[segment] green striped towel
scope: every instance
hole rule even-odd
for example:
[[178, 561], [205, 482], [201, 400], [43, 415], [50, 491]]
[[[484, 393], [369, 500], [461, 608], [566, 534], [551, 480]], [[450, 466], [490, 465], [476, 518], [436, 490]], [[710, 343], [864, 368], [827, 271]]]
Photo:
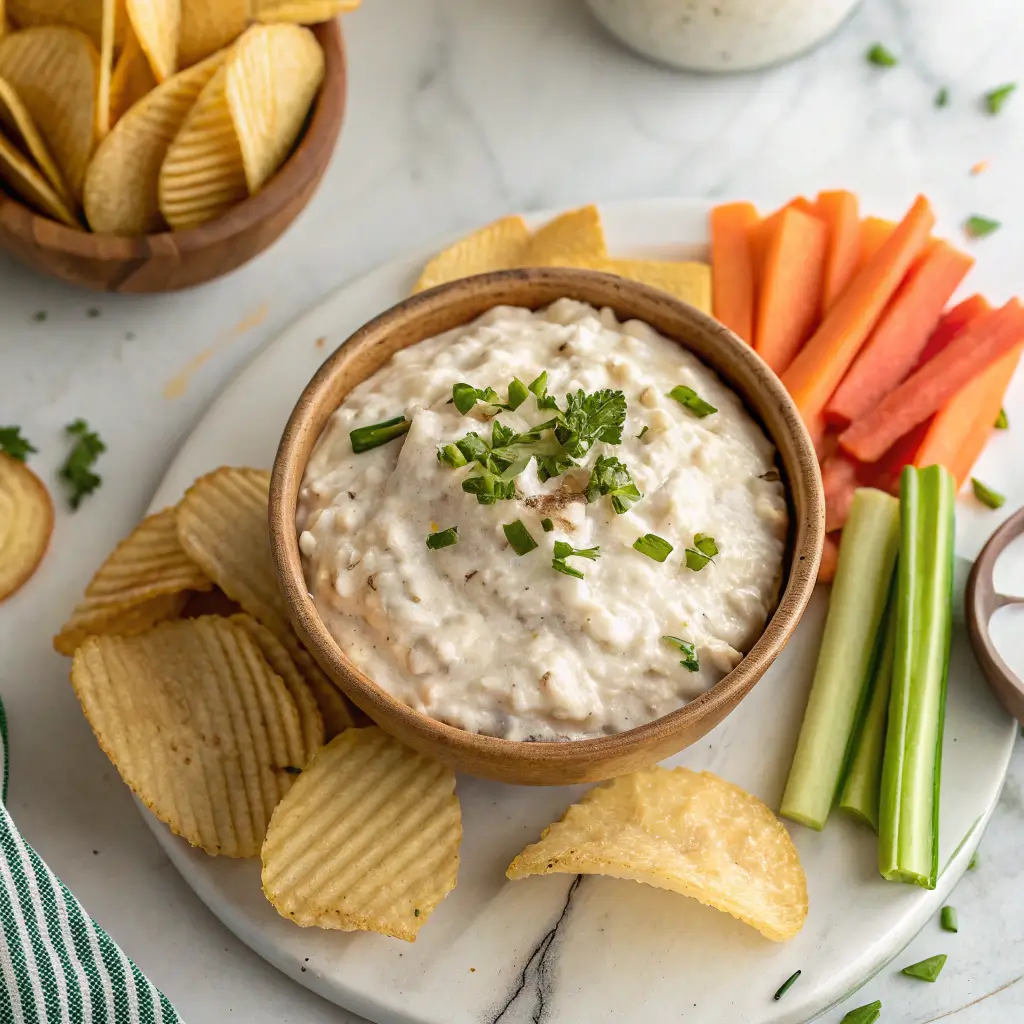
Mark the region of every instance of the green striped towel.
[[0, 700], [0, 745], [3, 762], [2, 797], [0, 804], [0, 1024], [166, 1024], [180, 1024], [181, 1019], [164, 995], [145, 977], [106, 932], [87, 915], [79, 902], [23, 839], [6, 810], [8, 779], [8, 739], [5, 713]]

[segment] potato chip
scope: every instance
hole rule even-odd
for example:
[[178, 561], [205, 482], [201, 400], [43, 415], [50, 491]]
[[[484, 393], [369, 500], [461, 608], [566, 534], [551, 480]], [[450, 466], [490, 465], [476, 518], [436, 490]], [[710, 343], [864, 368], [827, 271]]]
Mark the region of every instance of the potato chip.
[[521, 216], [507, 216], [493, 222], [465, 237], [439, 253], [428, 262], [413, 289], [413, 294], [451, 281], [478, 274], [520, 266], [530, 237], [528, 228]]
[[47, 489], [26, 464], [0, 453], [0, 602], [15, 593], [32, 577], [45, 555], [53, 529], [54, 513], [52, 501]]
[[87, 173], [83, 199], [86, 218], [94, 231], [130, 236], [152, 233], [163, 229], [164, 222], [159, 209], [158, 186], [160, 171], [168, 149], [204, 87], [223, 63], [223, 54], [216, 55], [166, 80], [145, 96], [125, 114], [98, 148]]
[[227, 46], [243, 33], [246, 27], [249, 0], [181, 0], [181, 24], [178, 57], [180, 67], [189, 67]]
[[99, 141], [105, 137], [110, 127], [110, 101], [111, 79], [114, 63], [116, 0], [103, 0], [99, 72], [99, 80], [95, 112], [96, 116], [96, 137]]
[[790, 837], [784, 826], [761, 801], [711, 773], [655, 767], [596, 786], [568, 809], [560, 821], [546, 828], [539, 842], [527, 847], [511, 864], [506, 874], [512, 879], [548, 873], [599, 874], [638, 881], [686, 895], [746, 922], [772, 941], [785, 941], [800, 932], [808, 910], [806, 879]]
[[235, 44], [226, 66], [226, 97], [241, 148], [249, 194], [256, 194], [286, 160], [305, 123], [308, 112], [324, 77], [326, 58], [311, 30], [290, 24], [254, 25]]
[[148, 61], [134, 33], [129, 27], [126, 33], [124, 46], [116, 63], [111, 77], [109, 122], [112, 128], [131, 107], [154, 88], [157, 84]]
[[158, 188], [159, 207], [164, 218], [173, 229], [181, 230], [200, 225], [225, 213], [248, 195], [248, 190], [240, 145], [226, 100], [226, 71], [223, 64], [205, 86], [181, 129], [169, 147], [159, 175]]
[[307, 760], [298, 711], [282, 680], [272, 670], [248, 633], [223, 618], [171, 621], [134, 637], [89, 637], [75, 654], [70, 679], [100, 745], [134, 793], [174, 832], [213, 856], [248, 857], [258, 854], [273, 810]]
[[279, 587], [269, 543], [268, 508], [269, 474], [264, 471], [224, 467], [195, 481], [177, 508], [178, 535], [185, 551], [228, 596], [271, 631], [286, 648], [309, 685], [320, 708], [329, 738], [354, 724], [351, 706], [304, 648], [290, 625], [287, 606]]
[[231, 617], [229, 621], [246, 632], [255, 643], [272, 669], [281, 679], [296, 704], [303, 736], [307, 761], [312, 758], [325, 742], [323, 719], [309, 686], [286, 649], [269, 630], [247, 614], [242, 613]]
[[[126, 539], [122, 540], [96, 573], [86, 588], [84, 598], [54, 640], [55, 650], [70, 656], [87, 636], [98, 634], [129, 634], [141, 631], [179, 612], [184, 605], [188, 591], [212, 590], [212, 582], [185, 553], [178, 539], [174, 508], [168, 508], [143, 520]], [[160, 600], [180, 596], [180, 601]]]
[[660, 289], [706, 313], [711, 314], [711, 269], [709, 265], [695, 261], [669, 261], [577, 256], [560, 262], [556, 265], [589, 269], [613, 274]]
[[365, 930], [414, 941], [421, 926], [456, 883], [462, 829], [460, 808], [452, 769], [430, 760], [374, 728], [347, 730], [317, 754], [273, 814], [262, 850], [264, 893], [280, 915], [301, 926], [348, 931]]
[[563, 214], [550, 221], [533, 234], [521, 260], [521, 266], [542, 266], [565, 265], [565, 261], [579, 258], [608, 257], [607, 249], [599, 211], [596, 206], [590, 205]]
[[132, 29], [148, 59], [156, 80], [160, 83], [177, 71], [178, 50], [181, 26], [181, 0], [126, 0], [127, 13]]
[[62, 201], [64, 208], [74, 207], [74, 201], [47, 146], [24, 104], [9, 83], [0, 77], [0, 123], [11, 141], [32, 160]]
[[263, 22], [291, 22], [301, 24], [311, 24], [328, 21], [339, 15], [353, 11], [360, 6], [361, 0], [252, 0], [252, 16], [255, 20]]
[[4, 136], [0, 133], [0, 178], [16, 193], [43, 214], [70, 227], [82, 227], [71, 210], [40, 173]]
[[80, 198], [86, 169], [93, 148], [95, 124], [95, 109], [99, 75], [99, 56], [89, 39], [82, 33], [68, 27], [53, 26], [26, 29], [0, 39], [0, 76], [6, 80], [20, 97], [60, 168], [62, 177], [76, 199]]
[[96, 47], [101, 45], [104, 0], [6, 0], [7, 13], [14, 22], [22, 28], [52, 25], [63, 25], [75, 28], [89, 36]]

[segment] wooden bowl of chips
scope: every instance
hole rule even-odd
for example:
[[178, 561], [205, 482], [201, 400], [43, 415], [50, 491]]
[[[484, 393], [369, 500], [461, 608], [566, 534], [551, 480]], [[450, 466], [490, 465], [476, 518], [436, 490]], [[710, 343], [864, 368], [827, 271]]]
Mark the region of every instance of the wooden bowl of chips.
[[[283, 434], [272, 475], [269, 509], [271, 540], [279, 581], [295, 627], [323, 669], [364, 713], [401, 741], [459, 770], [513, 784], [559, 785], [601, 780], [652, 765], [698, 740], [725, 718], [765, 673], [794, 632], [814, 588], [824, 540], [824, 500], [815, 449], [792, 400], [775, 375], [750, 347], [713, 319], [662, 291], [620, 277], [587, 270], [548, 267], [497, 272], [460, 280], [417, 294], [370, 321], [327, 359], [300, 398]], [[729, 384], [773, 441], [789, 504], [790, 526], [779, 602], [762, 635], [734, 670], [696, 699], [676, 711], [632, 730], [591, 739], [553, 742], [521, 742], [471, 733], [429, 718], [389, 695], [346, 657], [321, 618], [308, 591], [296, 531], [297, 500], [308, 459], [328, 419], [350, 391], [382, 367], [397, 351], [466, 323], [500, 304], [538, 309], [564, 296], [610, 309], [622, 320], [639, 319], [686, 346]]]
[[[102, 291], [132, 293], [162, 293], [192, 287], [231, 272], [269, 247], [287, 228], [312, 197], [328, 165], [341, 128], [346, 100], [346, 60], [341, 28], [337, 19], [309, 26], [323, 54], [323, 77], [300, 135], [279, 168], [247, 196], [242, 180], [243, 197], [214, 218], [194, 226], [131, 236], [70, 226], [29, 206], [11, 186], [11, 149], [31, 157], [28, 145], [15, 146], [0, 129], [0, 246], [37, 270], [76, 285]], [[265, 66], [281, 65], [272, 49], [264, 57]], [[5, 112], [4, 94], [0, 88], [0, 118]], [[174, 77], [180, 78], [199, 69], [197, 65]], [[185, 152], [181, 163], [188, 165], [191, 154]], [[292, 31], [306, 33], [306, 29], [288, 25]], [[111, 203], [116, 201], [117, 189], [111, 188]], [[39, 171], [39, 159], [28, 161]], [[18, 189], [24, 196], [24, 179]], [[36, 188], [36, 205], [41, 205]]]

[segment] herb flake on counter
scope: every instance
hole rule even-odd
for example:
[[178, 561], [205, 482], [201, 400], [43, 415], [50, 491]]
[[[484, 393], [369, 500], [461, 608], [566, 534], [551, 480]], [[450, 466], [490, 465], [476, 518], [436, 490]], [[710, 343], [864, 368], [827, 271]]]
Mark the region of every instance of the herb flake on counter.
[[665, 635], [667, 636], [662, 636], [662, 640], [668, 643], [682, 653], [684, 657], [679, 663], [692, 672], [696, 672], [700, 670], [699, 660], [696, 652], [694, 643], [682, 639], [677, 637]]
[[718, 411], [716, 407], [707, 402], [698, 395], [695, 390], [685, 385], [677, 385], [667, 394], [694, 413], [699, 418], [703, 418]]
[[958, 933], [958, 918], [956, 908], [947, 905], [942, 907], [940, 918], [940, 923], [943, 930], [954, 933]]
[[998, 509], [1003, 506], [1006, 500], [1005, 496], [987, 486], [976, 478], [971, 478], [972, 487], [975, 497], [983, 504], [992, 509]]
[[882, 1004], [879, 999], [873, 1002], [856, 1008], [848, 1012], [842, 1019], [841, 1024], [874, 1024], [879, 1019], [881, 1012]]
[[947, 87], [942, 87], [936, 92], [933, 103], [935, 107], [940, 108], [947, 107], [949, 100], [949, 91]]
[[868, 62], [874, 65], [882, 67], [895, 67], [898, 63], [898, 58], [888, 49], [882, 43], [876, 43], [869, 48], [866, 54], [866, 58]]
[[59, 476], [70, 488], [68, 499], [72, 509], [77, 510], [80, 506], [82, 499], [96, 490], [102, 482], [102, 478], [93, 472], [92, 468], [97, 458], [106, 451], [106, 447], [97, 433], [90, 431], [87, 423], [82, 419], [78, 419], [66, 426], [66, 434], [76, 439], [75, 443], [64, 464], [59, 471]]
[[588, 503], [595, 501], [600, 496], [607, 495], [611, 496], [613, 510], [618, 514], [623, 514], [637, 501], [644, 497], [633, 481], [627, 467], [615, 457], [600, 456], [595, 463], [586, 490], [586, 496]]
[[685, 549], [686, 562], [687, 568], [698, 572], [707, 565], [719, 551], [713, 537], [698, 532], [694, 538], [694, 547]]
[[673, 546], [667, 541], [656, 535], [648, 533], [640, 537], [633, 543], [632, 547], [639, 552], [660, 563], [664, 562], [673, 550]]
[[773, 999], [776, 1001], [780, 1000], [785, 994], [799, 978], [802, 974], [802, 970], [798, 970], [788, 977], [775, 993]]
[[33, 314], [31, 319], [35, 322], [39, 323], [47, 321], [48, 313], [44, 310], [39, 310]]
[[985, 106], [989, 114], [996, 115], [999, 113], [1006, 102], [1015, 91], [1017, 87], [1015, 83], [1007, 83], [988, 92], [984, 96], [984, 100]]
[[511, 523], [503, 525], [503, 532], [510, 545], [518, 556], [522, 556], [536, 549], [538, 545], [521, 520], [516, 520]]
[[455, 545], [458, 540], [458, 527], [451, 527], [429, 535], [426, 539], [426, 545], [429, 550], [438, 550]]
[[585, 578], [583, 573], [566, 562], [568, 557], [581, 557], [596, 561], [600, 556], [600, 547], [596, 546], [592, 548], [578, 549], [563, 541], [555, 541], [553, 551], [552, 568], [562, 573], [580, 579]]
[[546, 533], [552, 532], [554, 528], [553, 522], [551, 518], [544, 518], [541, 523], [543, 531]]
[[994, 425], [995, 429], [1005, 430], [1009, 428], [1009, 421], [1005, 409], [1000, 409]]
[[26, 462], [27, 456], [38, 451], [29, 441], [22, 436], [20, 427], [15, 426], [0, 427], [0, 452], [20, 462]]
[[947, 959], [947, 954], [938, 954], [902, 969], [901, 974], [928, 982], [935, 982], [942, 970]]
[[966, 233], [970, 238], [979, 239], [985, 237], [997, 231], [1001, 226], [1001, 222], [979, 215], [972, 215], [965, 220], [964, 225], [964, 229]]
[[403, 435], [409, 430], [411, 423], [403, 416], [399, 416], [392, 419], [378, 423], [357, 428], [350, 432], [350, 439], [354, 453], [362, 453], [387, 443], [396, 438]]

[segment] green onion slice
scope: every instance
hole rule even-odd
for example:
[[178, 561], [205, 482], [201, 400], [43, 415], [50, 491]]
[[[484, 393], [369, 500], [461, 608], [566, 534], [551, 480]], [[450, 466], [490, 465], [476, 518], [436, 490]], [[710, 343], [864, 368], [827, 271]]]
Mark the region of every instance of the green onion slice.
[[537, 543], [521, 520], [517, 520], [511, 523], [503, 525], [503, 530], [507, 540], [517, 555], [522, 556], [537, 548]]
[[357, 428], [350, 432], [350, 439], [354, 453], [361, 453], [385, 444], [398, 437], [404, 435], [409, 429], [412, 424], [401, 415], [392, 419], [379, 423]]
[[700, 419], [717, 412], [717, 408], [704, 400], [690, 387], [683, 385], [677, 385], [667, 394], [691, 411]]
[[664, 562], [673, 550], [673, 546], [667, 541], [656, 535], [648, 533], [638, 538], [632, 545], [635, 550], [660, 563]]
[[784, 982], [774, 994], [773, 999], [776, 1001], [780, 1000], [785, 994], [799, 978], [802, 974], [802, 970], [797, 970]]
[[426, 546], [431, 550], [438, 550], [455, 545], [458, 540], [457, 531], [458, 527], [452, 527], [429, 535], [426, 540]]
[[898, 65], [898, 60], [896, 56], [881, 43], [875, 43], [867, 52], [866, 57], [869, 63], [883, 67], [892, 67]]
[[938, 954], [902, 969], [901, 973], [907, 976], [930, 982], [935, 982], [942, 970], [947, 959], [947, 954]]

